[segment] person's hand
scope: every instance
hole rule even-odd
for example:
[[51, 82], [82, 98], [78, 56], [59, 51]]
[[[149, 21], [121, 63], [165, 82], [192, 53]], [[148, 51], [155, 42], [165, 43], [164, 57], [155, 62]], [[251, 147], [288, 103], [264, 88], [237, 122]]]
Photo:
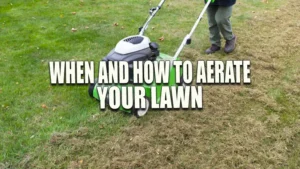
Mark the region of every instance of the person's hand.
[[[216, 0], [211, 0], [211, 3], [214, 3], [215, 1]], [[204, 0], [207, 2], [209, 0]]]

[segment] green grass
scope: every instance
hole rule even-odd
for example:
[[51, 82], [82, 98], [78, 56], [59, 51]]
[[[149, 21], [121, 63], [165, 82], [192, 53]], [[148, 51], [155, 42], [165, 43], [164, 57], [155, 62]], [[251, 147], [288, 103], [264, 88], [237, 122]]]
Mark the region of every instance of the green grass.
[[[119, 112], [112, 112], [108, 110], [104, 112], [99, 112], [97, 102], [89, 97], [87, 93], [88, 85], [50, 85], [48, 66], [48, 61], [88, 60], [97, 62], [109, 52], [121, 38], [137, 33], [137, 28], [140, 27], [148, 13], [148, 9], [156, 4], [159, 0], [149, 1], [128, 0], [124, 1], [108, 0], [72, 0], [68, 1], [54, 0], [1, 0], [0, 5], [0, 99], [0, 143], [0, 163], [16, 166], [24, 157], [27, 153], [35, 151], [37, 147], [47, 143], [52, 133], [57, 132], [74, 131], [81, 127], [88, 127], [91, 131], [89, 136], [101, 140], [113, 135], [117, 135], [121, 127], [130, 125], [131, 117]], [[149, 29], [146, 34], [155, 42], [160, 36], [165, 36], [165, 41], [159, 43], [163, 52], [171, 54], [175, 52], [182, 39], [189, 30], [201, 9], [203, 4], [198, 1], [188, 1], [194, 4], [195, 9], [182, 10], [186, 7], [191, 6], [181, 2], [167, 2], [167, 6], [158, 14], [149, 27], [155, 26], [155, 30]], [[280, 5], [278, 1], [270, 1], [274, 6], [263, 4], [258, 0], [243, 0], [241, 5], [236, 11], [233, 22], [238, 28], [244, 22], [254, 16], [252, 11], [262, 9], [268, 10]], [[203, 19], [204, 24], [200, 25], [195, 34], [195, 43], [190, 46], [203, 54], [203, 49], [208, 46], [206, 17]], [[286, 115], [282, 114], [282, 118], [288, 122], [291, 121], [290, 112], [294, 115], [293, 108], [288, 106], [289, 100], [281, 89], [270, 90], [270, 95], [276, 98], [276, 100], [288, 108]], [[78, 32], [72, 32], [71, 28], [76, 28]], [[140, 121], [147, 121], [150, 117], [146, 117]], [[112, 26], [116, 21], [120, 26]], [[220, 57], [226, 57], [222, 54], [216, 55]], [[48, 160], [41, 156], [40, 160]], [[75, 16], [72, 12], [76, 12]]]
[[[24, 154], [35, 148], [39, 144], [49, 139], [49, 135], [55, 131], [57, 132], [76, 129], [80, 126], [85, 126], [89, 125], [87, 121], [92, 115], [99, 113], [97, 102], [87, 96], [87, 85], [74, 86], [51, 86], [49, 82], [48, 61], [57, 60], [92, 60], [99, 61], [114, 45], [118, 39], [110, 40], [113, 37], [123, 37], [125, 32], [118, 28], [113, 27], [114, 10], [105, 10], [100, 6], [104, 5], [109, 6], [110, 1], [102, 2], [98, 2], [80, 3], [80, 1], [67, 2], [55, 1], [13, 1], [10, 3], [5, 3], [1, 2], [1, 55], [1, 70], [0, 78], [1, 98], [0, 131], [1, 135], [0, 158], [1, 162], [10, 161], [15, 163], [21, 160]], [[118, 131], [119, 127], [127, 123], [128, 119], [122, 114], [114, 114], [108, 115], [101, 115], [102, 118], [92, 124], [98, 126], [106, 122], [109, 127], [96, 133], [99, 136], [103, 135], [103, 137], [113, 134]], [[79, 31], [73, 34], [70, 29], [74, 27]], [[78, 13], [75, 15], [71, 14], [74, 11]], [[109, 19], [103, 16], [112, 16]], [[41, 106], [46, 104], [47, 108]], [[90, 29], [85, 29], [86, 25]]]

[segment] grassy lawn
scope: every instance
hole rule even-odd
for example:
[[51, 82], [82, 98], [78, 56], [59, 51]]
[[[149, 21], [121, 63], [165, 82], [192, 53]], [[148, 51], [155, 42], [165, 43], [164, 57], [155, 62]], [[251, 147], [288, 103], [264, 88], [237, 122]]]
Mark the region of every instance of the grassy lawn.
[[[240, 0], [236, 5], [232, 21], [235, 29], [240, 35], [240, 45], [235, 53], [228, 55], [222, 52], [209, 56], [204, 55], [204, 51], [209, 44], [206, 16], [198, 27], [193, 40], [193, 44], [185, 49], [181, 58], [195, 61], [200, 59], [237, 60], [250, 59], [254, 70], [252, 76], [253, 84], [245, 87], [227, 86], [217, 87], [205, 86], [205, 110], [196, 112], [204, 117], [176, 111], [153, 111], [147, 117], [138, 120], [133, 116], [119, 112], [99, 111], [97, 102], [87, 95], [88, 85], [50, 85], [48, 62], [53, 61], [81, 60], [98, 62], [111, 50], [120, 39], [135, 34], [147, 16], [149, 8], [156, 5], [160, 0], [143, 1], [135, 0], [118, 1], [114, 0], [1, 0], [0, 5], [0, 152], [0, 168], [75, 168], [81, 165], [92, 168], [104, 166], [114, 168], [161, 168], [169, 164], [179, 168], [212, 168], [218, 161], [205, 157], [191, 162], [188, 154], [195, 155], [200, 151], [218, 159], [226, 159], [219, 154], [240, 154], [235, 157], [220, 161], [219, 168], [274, 168], [298, 168], [300, 164], [298, 157], [300, 152], [299, 115], [300, 110], [299, 73], [299, 51], [294, 50], [299, 47], [296, 39], [279, 39], [295, 29], [295, 22], [289, 17], [295, 8], [291, 7], [291, 11], [277, 9], [288, 3], [275, 0], [264, 1], [258, 0]], [[150, 25], [146, 33], [153, 41], [157, 41], [163, 53], [174, 54], [182, 39], [189, 31], [203, 6], [202, 1], [193, 1], [179, 0], [177, 1], [168, 1]], [[130, 163], [128, 159], [135, 159], [130, 154], [133, 144], [125, 144], [137, 136], [157, 149], [163, 145], [168, 148], [169, 142], [175, 148], [184, 144], [180, 140], [178, 131], [190, 133], [184, 129], [190, 128], [193, 132], [197, 127], [190, 127], [204, 124], [199, 130], [211, 134], [195, 135], [196, 141], [188, 144], [210, 145], [211, 149], [188, 146], [178, 152], [172, 149], [161, 150], [161, 154], [156, 150], [149, 150], [151, 146], [141, 147], [146, 149], [144, 154], [140, 151], [142, 157], [147, 157], [154, 154], [158, 160], [171, 154], [172, 161], [161, 162], [149, 161]], [[238, 145], [243, 141], [250, 146], [244, 149], [230, 146], [229, 140], [223, 133], [241, 138], [232, 141]], [[222, 128], [212, 121], [220, 119], [226, 126], [229, 121], [234, 128]], [[124, 149], [119, 147], [120, 154], [111, 149], [115, 145], [124, 145]], [[248, 135], [238, 130], [244, 127], [249, 131]], [[196, 118], [206, 119], [208, 123], [195, 121]], [[230, 105], [227, 97], [232, 97], [234, 108]], [[278, 22], [279, 14], [284, 11], [284, 17]], [[194, 163], [208, 161], [205, 165], [198, 165]], [[248, 152], [256, 157], [246, 158]], [[276, 27], [274, 22], [287, 27]], [[160, 131], [171, 132], [166, 136]], [[166, 124], [175, 127], [174, 132]], [[205, 143], [214, 138], [216, 142]], [[164, 41], [159, 41], [159, 37], [164, 37]], [[217, 149], [225, 150], [217, 154]], [[224, 115], [219, 112], [232, 112]], [[136, 128], [142, 132], [133, 132]], [[78, 31], [72, 32], [72, 27]], [[209, 117], [210, 114], [217, 118]], [[275, 42], [270, 42], [268, 38]]]

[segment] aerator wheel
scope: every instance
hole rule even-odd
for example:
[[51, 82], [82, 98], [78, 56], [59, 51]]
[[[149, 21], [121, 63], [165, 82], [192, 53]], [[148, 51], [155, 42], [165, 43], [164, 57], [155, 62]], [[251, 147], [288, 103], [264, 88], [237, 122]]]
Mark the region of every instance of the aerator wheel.
[[145, 106], [146, 106], [145, 108], [135, 109], [133, 106], [132, 110], [132, 113], [138, 118], [142, 117], [146, 115], [150, 107], [150, 101], [146, 96], [145, 98], [146, 102]]
[[98, 80], [99, 79], [95, 79], [95, 82], [89, 85], [88, 94], [89, 92], [90, 97], [93, 97], [93, 91], [96, 84]]

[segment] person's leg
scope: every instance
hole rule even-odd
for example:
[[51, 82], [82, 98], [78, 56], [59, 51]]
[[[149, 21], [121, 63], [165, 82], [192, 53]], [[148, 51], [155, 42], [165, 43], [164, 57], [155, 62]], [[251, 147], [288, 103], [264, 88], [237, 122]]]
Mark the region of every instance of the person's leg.
[[232, 14], [232, 6], [227, 7], [221, 6], [220, 5], [215, 15], [217, 25], [225, 40], [231, 40], [234, 36], [232, 30], [231, 21], [230, 23], [230, 18]]
[[226, 41], [226, 44], [224, 50], [227, 54], [228, 53], [232, 52], [235, 48], [236, 37], [233, 33], [231, 24], [230, 19], [230, 18], [232, 14], [232, 6], [226, 7], [221, 6], [218, 9], [217, 13], [216, 11], [216, 21], [219, 29], [223, 36]]
[[221, 45], [221, 40], [220, 31], [216, 20], [216, 16], [219, 6], [209, 6], [207, 9], [208, 22], [209, 26], [210, 38], [211, 45], [212, 44], [220, 47]]
[[209, 27], [210, 37], [211, 47], [210, 47], [205, 51], [207, 54], [211, 54], [215, 52], [220, 50], [221, 42], [221, 37], [219, 29], [215, 18], [218, 8], [218, 6], [209, 6], [207, 10], [208, 21]]

